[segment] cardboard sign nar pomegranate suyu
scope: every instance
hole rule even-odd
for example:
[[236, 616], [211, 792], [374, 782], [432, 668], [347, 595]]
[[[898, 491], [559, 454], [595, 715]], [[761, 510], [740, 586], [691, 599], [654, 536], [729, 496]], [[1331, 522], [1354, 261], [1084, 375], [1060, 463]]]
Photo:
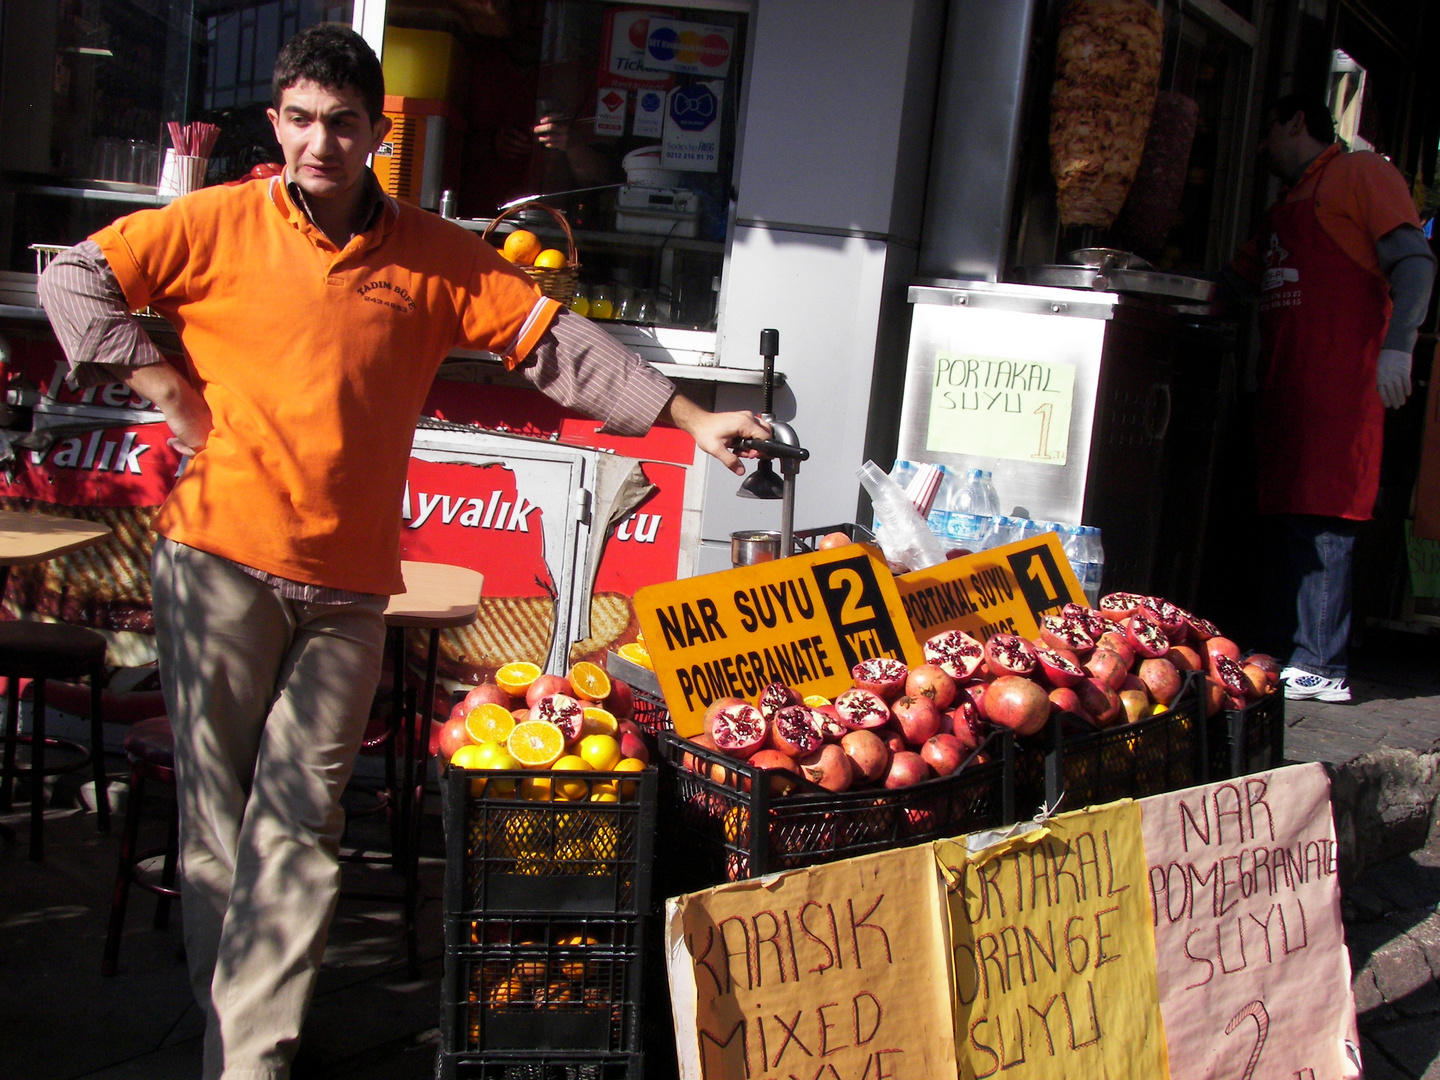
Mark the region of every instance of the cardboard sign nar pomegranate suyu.
[[753, 700], [766, 684], [781, 681], [802, 694], [835, 695], [852, 685], [851, 668], [862, 660], [883, 655], [902, 660], [912, 667], [922, 662], [920, 650], [906, 622], [895, 580], [877, 550], [865, 545], [847, 546], [644, 588], [635, 593], [635, 610], [677, 733], [687, 737], [701, 732], [705, 710], [717, 699], [730, 696]]

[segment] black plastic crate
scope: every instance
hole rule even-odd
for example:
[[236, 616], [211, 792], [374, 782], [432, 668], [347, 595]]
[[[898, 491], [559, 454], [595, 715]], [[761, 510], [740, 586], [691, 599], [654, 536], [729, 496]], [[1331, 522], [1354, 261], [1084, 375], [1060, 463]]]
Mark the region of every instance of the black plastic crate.
[[1166, 712], [1135, 723], [1122, 723], [1101, 729], [1075, 714], [1066, 713], [1055, 716], [1037, 736], [1016, 738], [1015, 771], [1017, 807], [1023, 816], [1038, 810], [1042, 804], [1068, 811], [1125, 798], [1140, 798], [1205, 782], [1208, 757], [1201, 675], [1188, 672], [1180, 693]]
[[[644, 914], [648, 909], [651, 891], [658, 784], [657, 769], [649, 768], [642, 772], [616, 773], [525, 770], [488, 772], [448, 770], [444, 811], [447, 854], [444, 908], [446, 916], [492, 912], [539, 913]], [[585, 791], [610, 790], [618, 795], [617, 802], [543, 801], [521, 798], [521, 783], [553, 785], [584, 785]]]
[[1283, 764], [1284, 722], [1284, 694], [1279, 688], [1240, 710], [1224, 709], [1208, 719], [1209, 780], [1218, 780], [1276, 768]]
[[447, 918], [445, 964], [442, 980], [442, 1042], [446, 1051], [460, 1053], [583, 1051], [602, 1053], [638, 1052], [644, 921], [636, 917], [601, 917], [488, 915]]
[[661, 732], [673, 730], [670, 714], [662, 698], [640, 689], [632, 687], [634, 709], [632, 720], [650, 735], [657, 737]]
[[526, 1054], [522, 1056], [496, 1053], [483, 1055], [441, 1052], [437, 1072], [441, 1080], [642, 1080], [642, 1059], [640, 1054]]
[[[690, 890], [992, 827], [1014, 820], [1010, 739], [1007, 733], [995, 732], [958, 772], [902, 789], [862, 789], [833, 794], [801, 780], [790, 794], [773, 794], [769, 780], [761, 782], [762, 770], [668, 733], [660, 735], [664, 821], [667, 831], [662, 861], [668, 875], [666, 892]], [[796, 778], [779, 773], [787, 784]]]

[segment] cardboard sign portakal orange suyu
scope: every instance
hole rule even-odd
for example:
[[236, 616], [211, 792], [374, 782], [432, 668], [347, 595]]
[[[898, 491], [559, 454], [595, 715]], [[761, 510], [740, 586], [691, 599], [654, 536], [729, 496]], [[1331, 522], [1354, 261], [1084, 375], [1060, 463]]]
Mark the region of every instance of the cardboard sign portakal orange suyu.
[[863, 659], [888, 655], [913, 666], [922, 662], [915, 636], [907, 624], [895, 580], [877, 550], [864, 544], [847, 546], [639, 589], [634, 598], [637, 616], [677, 733], [688, 737], [702, 732], [705, 709], [718, 698], [733, 696], [753, 701], [767, 683], [782, 682], [803, 694], [835, 695], [852, 686], [851, 668]]

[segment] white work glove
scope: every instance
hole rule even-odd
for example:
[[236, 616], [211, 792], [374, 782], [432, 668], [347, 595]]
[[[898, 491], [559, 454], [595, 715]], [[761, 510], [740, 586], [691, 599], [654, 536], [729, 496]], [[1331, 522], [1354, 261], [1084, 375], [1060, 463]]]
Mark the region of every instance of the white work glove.
[[1396, 349], [1383, 349], [1379, 351], [1377, 373], [1377, 390], [1386, 408], [1397, 409], [1403, 405], [1411, 392], [1411, 356], [1407, 351]]

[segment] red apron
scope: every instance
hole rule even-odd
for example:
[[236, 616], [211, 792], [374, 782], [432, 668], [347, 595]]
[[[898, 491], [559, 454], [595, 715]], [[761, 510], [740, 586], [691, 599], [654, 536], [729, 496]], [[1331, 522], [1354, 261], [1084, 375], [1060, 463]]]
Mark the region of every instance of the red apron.
[[1378, 491], [1385, 411], [1376, 387], [1377, 359], [1392, 308], [1386, 280], [1356, 264], [1320, 226], [1313, 197], [1273, 206], [1268, 215], [1270, 242], [1261, 283], [1260, 324], [1264, 354], [1269, 362], [1257, 413], [1257, 480], [1260, 512], [1320, 515], [1358, 520], [1370, 519]]

